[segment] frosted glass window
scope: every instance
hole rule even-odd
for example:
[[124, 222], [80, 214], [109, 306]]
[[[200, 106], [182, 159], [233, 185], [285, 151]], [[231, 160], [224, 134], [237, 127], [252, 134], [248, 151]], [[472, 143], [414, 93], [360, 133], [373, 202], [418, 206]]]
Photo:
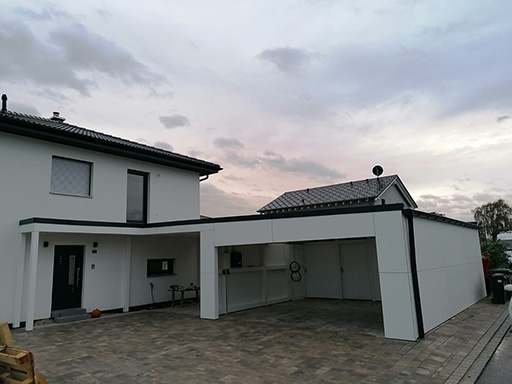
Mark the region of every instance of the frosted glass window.
[[91, 196], [91, 177], [92, 163], [53, 156], [52, 160], [51, 183], [51, 192], [56, 193], [80, 196]]

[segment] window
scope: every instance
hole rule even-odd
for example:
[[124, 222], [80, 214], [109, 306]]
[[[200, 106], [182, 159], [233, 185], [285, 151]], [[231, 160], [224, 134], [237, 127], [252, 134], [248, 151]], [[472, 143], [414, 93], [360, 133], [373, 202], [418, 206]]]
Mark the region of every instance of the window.
[[88, 162], [53, 156], [52, 158], [51, 181], [50, 192], [54, 193], [86, 197], [91, 196], [91, 185], [92, 163]]
[[174, 259], [170, 258], [171, 259], [147, 259], [147, 277], [153, 276], [170, 275], [174, 274]]
[[127, 222], [142, 223], [147, 223], [147, 208], [148, 174], [146, 173], [130, 170], [128, 170], [127, 191]]

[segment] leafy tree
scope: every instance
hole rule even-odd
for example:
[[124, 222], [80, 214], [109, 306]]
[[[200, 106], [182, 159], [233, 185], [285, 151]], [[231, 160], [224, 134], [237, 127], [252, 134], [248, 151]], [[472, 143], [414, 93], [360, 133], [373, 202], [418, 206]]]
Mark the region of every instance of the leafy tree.
[[497, 200], [497, 201], [485, 204], [473, 210], [474, 218], [476, 222], [481, 228], [479, 232], [481, 241], [484, 241], [488, 239], [496, 240], [499, 233], [506, 231], [512, 228], [512, 222], [511, 218], [512, 214], [512, 208], [502, 199]]
[[488, 240], [481, 243], [481, 252], [482, 254], [487, 251], [491, 254], [490, 260], [491, 262], [491, 269], [504, 268], [508, 268], [509, 266], [508, 258], [506, 252], [507, 248], [507, 244], [499, 241], [493, 240]]

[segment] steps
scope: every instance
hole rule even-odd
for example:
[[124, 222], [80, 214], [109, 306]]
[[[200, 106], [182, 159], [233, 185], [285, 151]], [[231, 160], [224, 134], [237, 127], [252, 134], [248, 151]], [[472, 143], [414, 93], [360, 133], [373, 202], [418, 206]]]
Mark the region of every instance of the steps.
[[86, 313], [86, 309], [82, 308], [69, 308], [71, 309], [56, 310], [51, 312], [51, 316], [55, 321], [57, 323], [65, 323], [83, 320], [90, 319], [91, 315]]

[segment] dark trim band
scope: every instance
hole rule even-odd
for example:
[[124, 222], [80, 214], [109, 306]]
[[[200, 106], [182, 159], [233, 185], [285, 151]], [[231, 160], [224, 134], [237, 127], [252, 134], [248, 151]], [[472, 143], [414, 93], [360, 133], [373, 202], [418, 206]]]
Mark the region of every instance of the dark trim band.
[[413, 210], [407, 209], [402, 212], [408, 221], [409, 252], [411, 268], [411, 274], [416, 315], [418, 332], [418, 339], [424, 339], [425, 335], [423, 318], [421, 300], [419, 285], [418, 272], [416, 258], [416, 254], [415, 241], [413, 219], [414, 217]]

